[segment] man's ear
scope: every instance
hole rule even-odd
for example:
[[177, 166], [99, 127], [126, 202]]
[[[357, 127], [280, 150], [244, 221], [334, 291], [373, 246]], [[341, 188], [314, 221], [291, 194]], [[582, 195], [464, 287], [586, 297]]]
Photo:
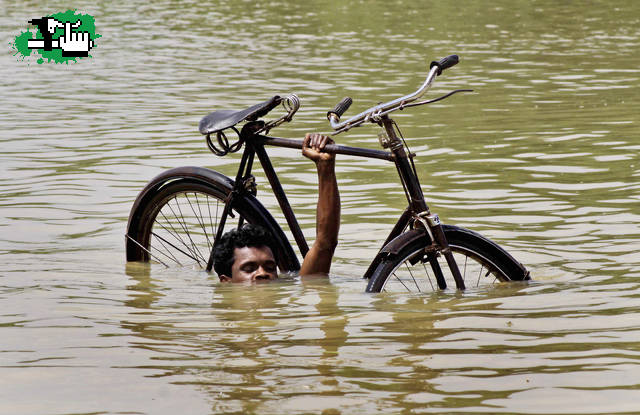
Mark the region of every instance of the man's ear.
[[224, 283], [226, 282], [230, 282], [232, 278], [225, 275], [219, 275], [220, 282]]

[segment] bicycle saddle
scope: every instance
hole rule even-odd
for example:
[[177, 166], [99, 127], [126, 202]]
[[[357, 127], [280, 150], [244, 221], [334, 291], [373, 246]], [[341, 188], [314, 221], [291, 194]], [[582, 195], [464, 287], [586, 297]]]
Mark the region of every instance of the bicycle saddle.
[[231, 110], [218, 110], [213, 112], [202, 118], [199, 124], [199, 130], [201, 134], [205, 135], [217, 132], [234, 126], [240, 122], [247, 120], [253, 121], [265, 115], [278, 105], [281, 101], [280, 96], [275, 96], [270, 99], [261, 103], [252, 106], [244, 110], [239, 111]]

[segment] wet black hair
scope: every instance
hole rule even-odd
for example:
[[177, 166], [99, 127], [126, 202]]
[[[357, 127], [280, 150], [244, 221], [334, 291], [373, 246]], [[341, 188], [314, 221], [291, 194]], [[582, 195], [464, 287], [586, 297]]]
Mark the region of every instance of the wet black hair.
[[269, 247], [277, 264], [277, 253], [273, 239], [270, 233], [261, 226], [249, 224], [246, 224], [239, 229], [234, 229], [224, 234], [216, 245], [214, 252], [214, 269], [219, 276], [225, 275], [231, 278], [231, 269], [235, 260], [234, 254], [235, 248], [252, 247], [260, 247], [264, 246]]

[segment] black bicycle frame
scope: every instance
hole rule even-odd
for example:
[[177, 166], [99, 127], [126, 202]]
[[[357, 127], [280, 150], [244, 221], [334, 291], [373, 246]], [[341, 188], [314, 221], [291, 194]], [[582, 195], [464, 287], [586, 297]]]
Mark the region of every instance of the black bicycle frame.
[[[325, 146], [324, 151], [329, 153], [340, 154], [391, 161], [395, 163], [406, 193], [409, 205], [400, 217], [382, 247], [401, 234], [413, 223], [420, 223], [430, 235], [433, 245], [426, 248], [427, 257], [433, 269], [440, 289], [446, 288], [444, 277], [436, 258], [436, 251], [441, 252], [445, 257], [454, 277], [458, 289], [464, 289], [464, 282], [449, 247], [437, 215], [432, 215], [427, 205], [417, 176], [407, 153], [401, 140], [397, 137], [394, 127], [394, 123], [388, 116], [383, 116], [380, 123], [388, 135], [390, 152], [386, 151], [360, 148], [332, 144]], [[246, 143], [236, 178], [234, 188], [226, 201], [214, 243], [218, 241], [222, 235], [227, 216], [231, 213], [234, 198], [250, 191], [254, 182], [251, 173], [254, 156], [257, 155], [302, 256], [306, 256], [309, 249], [307, 242], [265, 149], [265, 145], [298, 149], [302, 149], [304, 141], [272, 137], [254, 133], [260, 123], [246, 123], [240, 134], [240, 139]], [[377, 255], [365, 275], [365, 279], [373, 271], [381, 259]], [[213, 264], [213, 248], [207, 266], [207, 271], [211, 271]]]

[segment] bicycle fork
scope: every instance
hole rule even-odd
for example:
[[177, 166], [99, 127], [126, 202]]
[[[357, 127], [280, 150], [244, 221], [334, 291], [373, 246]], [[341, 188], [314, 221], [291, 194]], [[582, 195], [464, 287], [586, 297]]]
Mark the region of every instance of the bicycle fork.
[[[398, 137], [394, 128], [395, 123], [385, 114], [380, 121], [388, 137], [387, 145], [394, 155], [395, 162], [409, 203], [409, 207], [415, 214], [417, 220], [422, 223], [431, 238], [432, 243], [445, 258], [455, 281], [457, 289], [464, 290], [465, 285], [461, 274], [445, 235], [438, 215], [431, 213], [426, 203], [417, 175], [415, 168], [409, 160], [410, 155], [406, 151], [402, 141]], [[435, 274], [438, 285], [441, 289], [446, 288], [446, 283], [437, 259], [436, 250], [427, 247], [426, 252], [428, 260]]]

